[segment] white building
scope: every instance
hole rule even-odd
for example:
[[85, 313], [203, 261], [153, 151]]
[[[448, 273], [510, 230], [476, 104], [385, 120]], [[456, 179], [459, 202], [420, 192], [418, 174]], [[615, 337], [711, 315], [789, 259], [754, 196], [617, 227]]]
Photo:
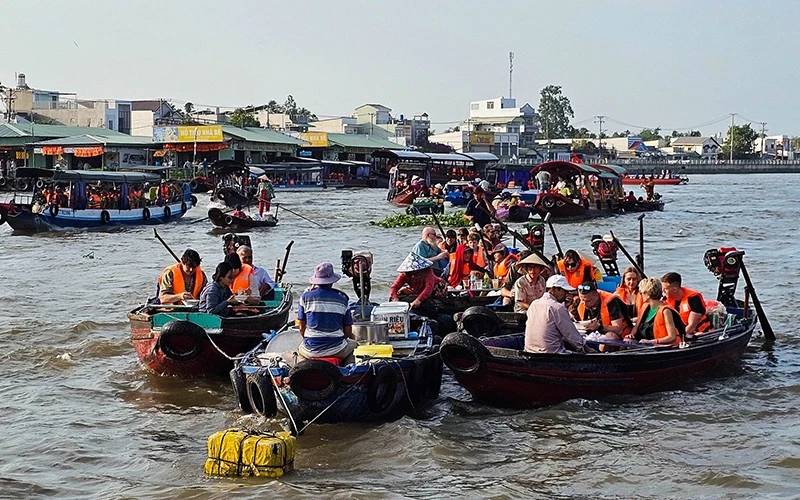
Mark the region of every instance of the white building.
[[678, 137], [672, 139], [670, 147], [662, 148], [667, 154], [671, 154], [676, 156], [685, 155], [698, 155], [703, 159], [715, 160], [721, 152], [721, 144], [713, 137]]
[[450, 146], [457, 152], [485, 152], [492, 153], [502, 159], [508, 159], [519, 154], [519, 134], [515, 133], [507, 133], [491, 131], [472, 131], [463, 130], [459, 131], [439, 134], [429, 136], [429, 141], [432, 142], [446, 144]]
[[778, 135], [774, 136], [768, 136], [763, 138], [759, 137], [754, 141], [754, 153], [776, 159], [794, 159], [794, 152], [791, 145], [791, 138], [787, 135]]
[[533, 146], [537, 130], [535, 109], [529, 104], [518, 107], [514, 98], [497, 97], [492, 99], [470, 102], [469, 118], [465, 123], [468, 130], [489, 130], [506, 133], [516, 133], [519, 137], [519, 147]]

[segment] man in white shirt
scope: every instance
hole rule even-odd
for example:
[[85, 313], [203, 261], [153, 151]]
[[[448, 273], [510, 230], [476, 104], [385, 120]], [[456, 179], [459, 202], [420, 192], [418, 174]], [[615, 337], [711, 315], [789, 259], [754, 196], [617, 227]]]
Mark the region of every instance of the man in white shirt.
[[528, 308], [525, 335], [525, 351], [539, 353], [591, 352], [586, 348], [584, 339], [574, 325], [564, 302], [569, 292], [575, 290], [562, 275], [552, 275], [546, 282], [547, 292], [540, 298], [533, 301]]
[[237, 249], [237, 253], [239, 256], [242, 263], [247, 264], [253, 267], [258, 288], [261, 297], [263, 297], [276, 287], [277, 285], [264, 268], [253, 265], [253, 257], [252, 250], [249, 246], [242, 245]]

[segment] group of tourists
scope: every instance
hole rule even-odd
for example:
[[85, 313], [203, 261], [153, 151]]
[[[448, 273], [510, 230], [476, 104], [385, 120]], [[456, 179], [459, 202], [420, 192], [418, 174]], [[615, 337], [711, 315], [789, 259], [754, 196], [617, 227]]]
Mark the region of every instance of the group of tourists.
[[127, 188], [127, 195], [121, 185], [117, 185], [110, 183], [87, 184], [82, 196], [78, 196], [75, 192], [77, 186], [73, 185], [72, 189], [57, 184], [44, 186], [35, 201], [45, 207], [54, 206], [60, 208], [83, 209], [119, 209], [142, 208], [152, 206], [161, 206], [183, 200], [186, 193], [191, 191], [187, 183], [171, 182], [162, 180], [159, 185], [152, 185], [148, 183], [131, 185]]
[[217, 265], [210, 282], [202, 270], [200, 254], [192, 249], [186, 249], [179, 262], [164, 269], [158, 280], [157, 304], [186, 304], [186, 301], [199, 301], [198, 305], [199, 311], [224, 317], [234, 314], [246, 314], [248, 309], [238, 309], [234, 306], [254, 306], [271, 293], [277, 285], [264, 268], [253, 265], [253, 253], [250, 247], [242, 245], [232, 252], [227, 254], [222, 262]]

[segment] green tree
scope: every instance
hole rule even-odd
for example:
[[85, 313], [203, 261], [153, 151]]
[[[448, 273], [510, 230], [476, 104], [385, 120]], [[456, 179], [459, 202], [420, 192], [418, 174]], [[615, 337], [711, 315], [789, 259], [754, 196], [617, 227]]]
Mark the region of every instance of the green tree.
[[192, 112], [193, 114], [195, 110], [192, 102], [187, 102], [184, 106], [184, 110], [179, 112], [181, 119], [182, 124], [190, 125], [195, 123], [192, 117]]
[[584, 127], [577, 129], [573, 128], [575, 127], [570, 126], [568, 131], [566, 135], [569, 138], [597, 138], [596, 134]]
[[242, 128], [245, 127], [260, 127], [261, 123], [250, 113], [241, 108], [237, 108], [232, 114], [230, 120], [230, 124], [234, 126]]
[[660, 126], [653, 129], [646, 128], [642, 129], [638, 135], [644, 141], [648, 141], [662, 139]]
[[562, 95], [561, 86], [550, 85], [542, 89], [541, 94], [537, 119], [539, 127], [539, 137], [548, 140], [555, 138], [563, 138], [567, 136], [570, 131], [569, 119], [574, 118], [574, 113], [569, 100], [566, 96]]
[[722, 147], [722, 153], [724, 158], [729, 158], [732, 150], [734, 159], [740, 158], [744, 158], [752, 154], [755, 140], [758, 136], [757, 132], [751, 128], [750, 124], [746, 124], [739, 126], [734, 125], [730, 128]]
[[684, 133], [673, 130], [671, 134], [669, 135], [673, 138], [682, 137], [701, 137], [701, 132], [699, 131], [690, 130], [688, 133]]
[[572, 140], [571, 147], [571, 151], [576, 153], [580, 153], [584, 154], [593, 155], [597, 153], [597, 147], [594, 142], [583, 139]]
[[265, 110], [269, 113], [282, 113], [284, 108], [280, 105], [274, 100], [270, 100], [267, 104]]
[[793, 151], [797, 151], [800, 150], [800, 137], [794, 137], [790, 140], [790, 144], [791, 146]]

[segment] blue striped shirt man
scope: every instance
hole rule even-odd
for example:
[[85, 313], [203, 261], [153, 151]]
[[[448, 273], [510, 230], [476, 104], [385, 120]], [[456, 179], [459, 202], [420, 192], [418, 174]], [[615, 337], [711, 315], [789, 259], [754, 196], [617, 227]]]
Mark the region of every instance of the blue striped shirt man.
[[348, 309], [349, 298], [346, 294], [327, 285], [318, 285], [313, 289], [305, 291], [301, 296], [297, 315], [297, 319], [306, 323], [303, 345], [306, 351], [316, 357], [326, 357], [335, 355], [347, 347], [347, 341], [343, 330], [345, 326], [353, 325], [352, 315]]

